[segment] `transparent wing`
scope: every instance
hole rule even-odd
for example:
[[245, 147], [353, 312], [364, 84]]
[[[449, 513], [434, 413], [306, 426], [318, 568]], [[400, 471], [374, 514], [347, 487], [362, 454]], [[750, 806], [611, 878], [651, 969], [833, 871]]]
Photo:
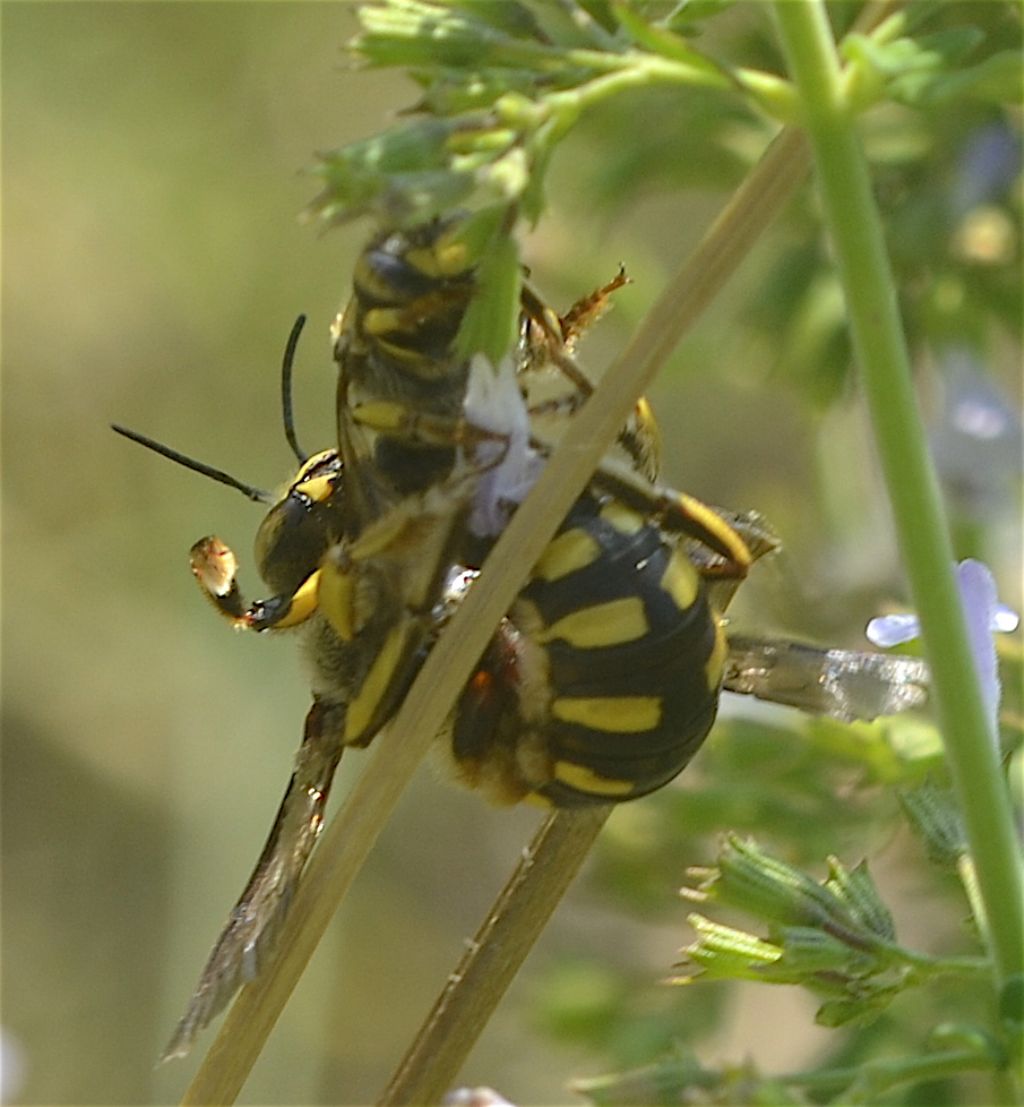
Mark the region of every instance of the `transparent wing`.
[[724, 687], [729, 691], [795, 707], [813, 714], [824, 714], [846, 722], [857, 720], [869, 721], [879, 716], [894, 714], [921, 705], [927, 698], [930, 677], [926, 662], [912, 657], [823, 648], [786, 640], [730, 635]]
[[315, 702], [307, 716], [303, 741], [297, 755], [295, 769], [259, 860], [211, 953], [185, 1013], [160, 1060], [187, 1056], [198, 1033], [224, 1008], [241, 986], [257, 976], [273, 948], [299, 879], [320, 830], [327, 797], [342, 751], [340, 727], [333, 725], [332, 710]]

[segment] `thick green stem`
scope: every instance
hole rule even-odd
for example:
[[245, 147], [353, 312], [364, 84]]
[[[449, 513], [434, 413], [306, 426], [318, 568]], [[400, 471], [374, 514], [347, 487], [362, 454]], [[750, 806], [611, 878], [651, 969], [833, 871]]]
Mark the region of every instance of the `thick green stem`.
[[817, 0], [776, 0], [775, 13], [813, 148], [821, 199], [844, 287], [854, 344], [913, 601], [922, 625], [924, 643], [932, 671], [935, 703], [953, 781], [961, 807], [988, 924], [988, 936], [1000, 985], [1024, 970], [1024, 885], [1007, 790], [1001, 775], [997, 747], [979, 686], [953, 571], [953, 555], [936, 478], [927, 451], [925, 434], [915, 398], [893, 282], [865, 158], [855, 129], [854, 114], [843, 94], [839, 65], [824, 6]]
[[961, 1049], [933, 1053], [922, 1056], [871, 1062], [853, 1068], [816, 1070], [811, 1072], [784, 1075], [778, 1078], [779, 1083], [816, 1091], [835, 1094], [837, 1098], [829, 1101], [849, 1104], [874, 1101], [882, 1094], [905, 1085], [921, 1083], [958, 1075], [971, 1070], [988, 1069], [992, 1064], [992, 1057], [983, 1050]]

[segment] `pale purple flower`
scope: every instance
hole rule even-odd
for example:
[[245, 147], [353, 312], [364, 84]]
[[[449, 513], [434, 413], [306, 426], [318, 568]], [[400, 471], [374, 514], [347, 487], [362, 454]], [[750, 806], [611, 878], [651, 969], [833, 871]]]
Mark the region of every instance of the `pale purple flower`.
[[[998, 602], [995, 581], [988, 567], [980, 561], [968, 558], [957, 566], [958, 585], [964, 607], [971, 646], [991, 722], [995, 725], [1001, 693], [993, 634], [1013, 632], [1019, 624], [1019, 615], [1007, 606]], [[879, 648], [890, 648], [918, 637], [921, 631], [918, 617], [912, 613], [901, 613], [874, 618], [867, 624], [866, 637]]]

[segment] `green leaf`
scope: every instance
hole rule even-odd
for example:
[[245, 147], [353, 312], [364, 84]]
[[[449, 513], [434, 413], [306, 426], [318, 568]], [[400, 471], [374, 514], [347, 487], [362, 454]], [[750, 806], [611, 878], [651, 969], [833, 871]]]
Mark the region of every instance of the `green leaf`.
[[[698, 935], [698, 941], [687, 948], [683, 967], [690, 963], [701, 968], [703, 973], [712, 978], [758, 979], [762, 968], [778, 963], [784, 954], [781, 947], [758, 938], [754, 935], [713, 921], [699, 914], [693, 914], [687, 919]], [[675, 979], [677, 983], [687, 982], [689, 977], [684, 975]]]
[[895, 941], [896, 935], [892, 914], [882, 900], [868, 871], [867, 862], [862, 860], [851, 872], [832, 856], [829, 860], [830, 876], [825, 885], [846, 905], [855, 920], [869, 931], [886, 941]]
[[574, 0], [556, 4], [552, 4], [546, 0], [521, 0], [534, 19], [539, 30], [539, 36], [565, 49], [581, 49], [611, 51], [616, 52], [622, 49], [623, 44], [617, 40], [587, 6]]
[[704, 72], [710, 77], [723, 78], [723, 72], [720, 66], [697, 50], [684, 38], [667, 27], [648, 22], [626, 1], [613, 4], [612, 10], [616, 18], [635, 44], [655, 54], [693, 67]]
[[934, 81], [922, 84], [915, 88], [909, 81], [905, 87], [901, 82], [894, 90], [894, 94], [909, 103], [930, 106], [945, 104], [969, 98], [996, 105], [1010, 104], [1019, 105], [1024, 101], [1024, 90], [1021, 79], [1021, 60], [1019, 52], [1007, 50], [993, 55], [976, 65], [958, 72], [936, 77]]
[[[508, 34], [508, 21], [491, 21], [486, 17], [495, 14], [490, 4], [477, 11], [476, 4], [466, 7], [429, 3], [422, 0], [390, 0], [386, 3], [365, 5], [359, 12], [362, 32], [352, 43], [353, 51], [374, 66], [444, 67], [479, 71], [491, 68], [542, 69], [563, 65], [562, 52], [538, 42]], [[534, 30], [533, 25], [524, 22], [523, 29]]]
[[1015, 974], [1007, 979], [1000, 993], [999, 1000], [999, 1010], [1000, 1018], [1008, 1025], [1009, 1033], [1014, 1036], [1015, 1040], [1020, 1041], [1024, 1028], [1024, 974]]
[[513, 343], [517, 332], [521, 270], [516, 242], [511, 234], [498, 231], [490, 236], [490, 247], [482, 254], [477, 270], [477, 289], [467, 309], [455, 341], [456, 349], [467, 359], [477, 353], [485, 354], [492, 366], [497, 366]]
[[868, 65], [890, 79], [904, 75], [912, 71], [935, 73], [950, 69], [952, 65], [964, 57], [984, 39], [984, 33], [972, 26], [964, 26], [917, 38], [898, 38], [881, 42], [869, 36], [854, 34], [846, 36], [841, 47], [841, 54], [849, 61]]
[[864, 997], [836, 999], [830, 1000], [821, 1005], [815, 1015], [815, 1022], [821, 1026], [833, 1028], [852, 1025], [864, 1025], [879, 1017], [899, 993], [901, 989], [894, 987], [874, 992]]
[[967, 851], [967, 841], [960, 814], [951, 788], [927, 779], [918, 787], [901, 789], [897, 794], [905, 814], [913, 830], [923, 839], [929, 858], [936, 864], [952, 870]]
[[867, 68], [884, 79], [885, 93], [893, 99], [912, 106], [931, 106], [971, 97], [997, 104], [1021, 103], [1020, 55], [1018, 50], [1005, 50], [994, 54], [971, 67], [959, 70], [954, 67], [984, 40], [986, 34], [978, 28], [968, 26], [955, 28], [917, 39], [903, 38], [881, 43], [869, 37], [853, 35], [844, 40], [843, 52], [851, 61]]

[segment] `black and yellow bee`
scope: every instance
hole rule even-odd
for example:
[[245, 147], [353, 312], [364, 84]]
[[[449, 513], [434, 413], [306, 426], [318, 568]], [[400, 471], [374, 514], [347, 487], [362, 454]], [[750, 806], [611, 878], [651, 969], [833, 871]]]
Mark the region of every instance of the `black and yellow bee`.
[[[297, 327], [285, 351], [285, 432], [301, 466], [282, 497], [275, 498], [121, 427], [116, 430], [271, 507], [256, 534], [256, 564], [272, 598], [249, 605], [238, 591], [236, 557], [218, 538], [203, 538], [192, 550], [192, 568], [207, 598], [235, 625], [260, 630], [295, 628], [311, 661], [313, 698], [291, 782], [259, 862], [218, 941], [165, 1056], [182, 1055], [243, 981], [253, 978], [270, 948], [319, 831], [330, 784], [345, 746], [366, 746], [394, 712], [447, 616], [469, 586], [494, 534], [472, 524], [488, 476], [502, 466], [510, 444], [468, 405], [472, 368], [454, 354], [453, 339], [474, 290], [473, 273], [452, 243], [451, 222], [376, 237], [358, 261], [353, 299], [334, 325], [334, 346], [338, 369], [338, 447], [308, 457], [298, 448], [291, 422], [289, 378]], [[727, 640], [721, 617], [723, 599], [755, 559], [776, 546], [759, 517], [732, 515], [649, 483], [656, 453], [653, 426], [642, 407], [619, 439], [632, 465], [603, 464], [541, 557], [462, 693], [444, 736], [459, 776], [501, 803], [529, 797], [561, 806], [623, 801], [659, 788], [680, 772], [709, 732], [722, 686], [836, 715], [869, 717], [919, 703], [926, 677], [921, 663], [831, 651], [755, 639]], [[521, 378], [550, 365], [568, 381], [569, 405], [590, 387], [569, 354], [581, 325], [601, 297], [586, 299], [562, 320], [527, 292], [517, 362]], [[542, 442], [528, 447], [542, 458]]]

